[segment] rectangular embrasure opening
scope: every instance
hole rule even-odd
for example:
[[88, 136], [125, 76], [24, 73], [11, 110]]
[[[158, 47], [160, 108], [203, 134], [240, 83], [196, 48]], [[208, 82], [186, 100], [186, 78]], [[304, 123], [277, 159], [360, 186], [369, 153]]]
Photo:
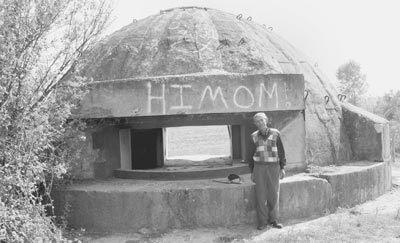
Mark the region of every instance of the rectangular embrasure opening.
[[212, 126], [188, 126], [165, 128], [165, 150], [166, 154], [164, 162], [164, 167], [183, 167], [196, 166], [215, 167], [227, 165], [232, 163], [231, 148], [231, 141], [229, 127], [230, 126], [223, 125]]

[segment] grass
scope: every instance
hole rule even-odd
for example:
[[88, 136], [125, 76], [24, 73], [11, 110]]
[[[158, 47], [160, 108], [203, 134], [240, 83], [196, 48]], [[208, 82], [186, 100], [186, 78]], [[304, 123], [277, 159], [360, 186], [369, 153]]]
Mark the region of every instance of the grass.
[[230, 155], [230, 140], [227, 126], [191, 126], [189, 127], [181, 127], [167, 128], [167, 141], [168, 157], [178, 156], [197, 155]]
[[[275, 242], [279, 243], [294, 242], [336, 242], [400, 242], [400, 186], [394, 184], [392, 190], [379, 198], [349, 209], [339, 209], [337, 212], [325, 217], [295, 225], [285, 227], [282, 231], [268, 231], [263, 234], [262, 240], [257, 240], [257, 236], [254, 240], [246, 242]], [[393, 165], [394, 179], [400, 178], [400, 164], [398, 159]]]
[[309, 224], [306, 228], [301, 228], [297, 229], [294, 227], [284, 233], [267, 238], [259, 242], [336, 242], [400, 242], [400, 221], [390, 214], [366, 214], [354, 215], [350, 213], [343, 213], [330, 216], [326, 222], [322, 223]]

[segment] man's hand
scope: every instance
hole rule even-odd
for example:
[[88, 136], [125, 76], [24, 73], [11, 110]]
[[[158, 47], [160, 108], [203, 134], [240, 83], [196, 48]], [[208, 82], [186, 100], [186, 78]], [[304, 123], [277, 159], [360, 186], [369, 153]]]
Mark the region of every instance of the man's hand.
[[251, 180], [254, 184], [255, 182], [254, 173], [251, 173]]
[[280, 169], [280, 174], [279, 172], [280, 179], [283, 179], [285, 176], [285, 170], [284, 169]]

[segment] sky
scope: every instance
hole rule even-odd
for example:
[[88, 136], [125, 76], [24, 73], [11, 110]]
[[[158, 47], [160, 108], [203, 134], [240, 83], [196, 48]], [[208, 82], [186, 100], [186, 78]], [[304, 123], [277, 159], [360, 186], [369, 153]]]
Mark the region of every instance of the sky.
[[251, 16], [253, 21], [273, 27], [273, 31], [285, 39], [308, 57], [311, 62], [316, 63], [325, 75], [333, 82], [337, 82], [335, 74], [339, 66], [351, 60], [358, 62], [361, 66], [361, 71], [366, 74], [369, 86], [368, 95], [382, 95], [392, 90], [400, 90], [400, 79], [397, 73], [400, 68], [400, 15], [398, 11], [400, 7], [400, 1], [396, 0], [300, 0], [169, 0], [116, 0], [115, 9], [113, 15], [113, 20], [107, 32], [111, 33], [131, 23], [135, 19], [139, 20], [158, 13], [162, 10], [176, 7], [189, 6], [196, 6], [212, 8], [235, 14], [241, 14], [245, 17]]

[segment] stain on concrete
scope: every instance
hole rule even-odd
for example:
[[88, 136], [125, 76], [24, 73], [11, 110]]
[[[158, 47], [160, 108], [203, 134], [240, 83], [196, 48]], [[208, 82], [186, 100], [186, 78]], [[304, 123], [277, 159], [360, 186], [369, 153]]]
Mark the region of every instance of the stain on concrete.
[[[103, 231], [126, 232], [134, 232], [144, 228], [149, 228], [153, 232], [163, 232], [172, 228], [199, 227], [227, 227], [240, 224], [256, 224], [256, 220], [254, 196], [254, 184], [250, 182], [249, 175], [243, 176], [245, 183], [238, 185], [228, 185], [214, 183], [210, 180], [169, 181], [123, 180], [114, 179], [103, 181], [88, 181], [84, 183], [73, 185], [64, 191], [60, 191], [56, 196], [57, 200], [56, 211], [61, 212], [63, 201], [69, 197], [72, 211], [69, 216], [69, 223], [75, 227]], [[318, 178], [305, 174], [300, 174], [285, 178], [281, 184], [280, 209], [280, 217], [284, 223], [291, 220], [322, 216], [329, 212], [333, 212], [339, 207], [346, 207], [355, 205], [377, 197], [391, 188], [390, 165], [387, 163], [360, 162], [345, 166], [329, 167], [328, 172], [319, 174]]]
[[[88, 57], [90, 61], [83, 74], [97, 81], [171, 75], [203, 73], [202, 74], [220, 73], [263, 74], [290, 73], [303, 74], [305, 78], [305, 87], [311, 91], [306, 101], [306, 155], [308, 163], [322, 165], [337, 164], [348, 158], [350, 148], [346, 142], [346, 134], [339, 133], [342, 125], [340, 105], [336, 97], [338, 92], [329, 80], [320, 73], [318, 69], [297, 50], [274, 32], [270, 31], [255, 21], [239, 20], [232, 14], [213, 9], [195, 8], [176, 8], [169, 11], [154, 15], [131, 24], [112, 34], [103, 40]], [[324, 99], [324, 95], [329, 95], [330, 99], [338, 109], [327, 114]], [[320, 118], [324, 117], [332, 122], [324, 123]]]

